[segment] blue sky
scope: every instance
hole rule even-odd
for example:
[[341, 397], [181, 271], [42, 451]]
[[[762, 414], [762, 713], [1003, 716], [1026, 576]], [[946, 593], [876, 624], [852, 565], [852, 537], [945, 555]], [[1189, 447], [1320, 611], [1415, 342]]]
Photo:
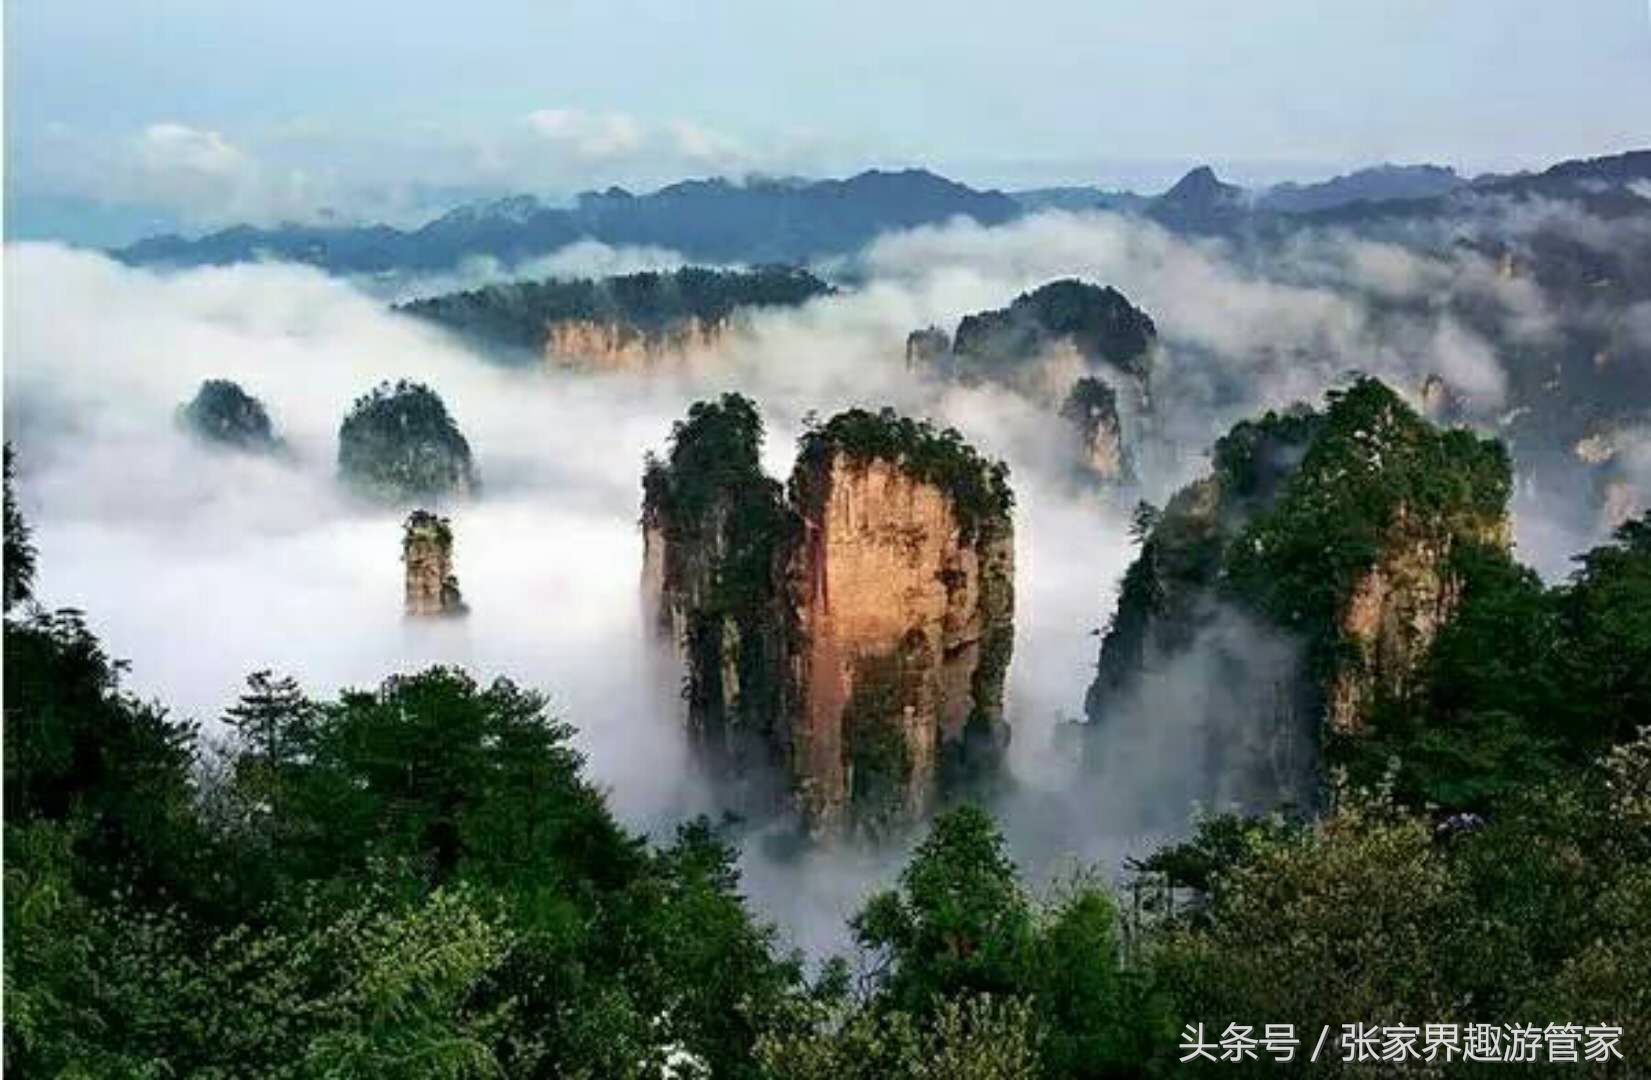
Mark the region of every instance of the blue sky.
[[995, 5], [851, 0], [796, 5], [769, 0], [476, 0], [463, 4], [346, 0], [225, 3], [221, 0], [8, 0], [5, 17], [6, 166], [10, 232], [132, 228], [135, 219], [196, 224], [340, 216], [411, 221], [466, 195], [518, 190], [557, 196], [613, 182], [637, 187], [707, 173], [842, 173], [873, 165], [923, 164], [979, 185], [1098, 183], [1160, 188], [1188, 165], [1209, 160], [1240, 181], [1319, 177], [1369, 162], [1432, 160], [1479, 172], [1651, 145], [1651, 18], [1645, 0], [1152, 0], [1026, 0]]

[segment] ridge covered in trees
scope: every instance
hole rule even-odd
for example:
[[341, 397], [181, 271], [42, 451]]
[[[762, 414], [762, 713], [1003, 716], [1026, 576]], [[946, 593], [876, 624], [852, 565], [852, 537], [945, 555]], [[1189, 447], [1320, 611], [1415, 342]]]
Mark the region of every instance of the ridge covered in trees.
[[620, 327], [648, 341], [657, 342], [673, 328], [691, 320], [721, 326], [740, 308], [792, 307], [835, 290], [805, 269], [769, 265], [748, 270], [721, 270], [690, 266], [667, 272], [650, 271], [604, 278], [505, 283], [403, 303], [396, 310], [441, 324], [476, 339], [506, 348], [536, 353], [543, 348], [549, 325], [566, 320], [587, 320]]

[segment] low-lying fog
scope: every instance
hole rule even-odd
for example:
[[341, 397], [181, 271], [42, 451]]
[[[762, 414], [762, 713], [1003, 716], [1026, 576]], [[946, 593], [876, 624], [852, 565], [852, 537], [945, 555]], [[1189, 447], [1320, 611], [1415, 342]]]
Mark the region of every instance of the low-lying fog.
[[[128, 686], [212, 727], [255, 668], [292, 674], [317, 695], [439, 661], [540, 688], [577, 728], [592, 771], [627, 821], [651, 829], [704, 807], [677, 730], [677, 679], [648, 656], [639, 612], [639, 479], [644, 451], [660, 448], [690, 401], [735, 388], [757, 399], [768, 423], [767, 464], [776, 476], [788, 473], [803, 414], [885, 403], [956, 426], [979, 448], [1009, 460], [1017, 501], [1017, 639], [1008, 698], [1015, 777], [1034, 790], [1063, 791], [1072, 771], [1051, 740], [1057, 718], [1078, 716], [1117, 581], [1131, 557], [1125, 509], [1075, 490], [1067, 478], [1065, 433], [1053, 416], [1004, 391], [940, 387], [904, 370], [906, 332], [1006, 302], [1018, 291], [1066, 273], [1117, 286], [1155, 318], [1167, 343], [1153, 389], [1163, 428], [1182, 449], [1150, 462], [1142, 495], [1157, 501], [1202, 466], [1204, 446], [1233, 419], [1260, 406], [1314, 398], [1354, 366], [1411, 389], [1433, 370], [1495, 402], [1502, 376], [1488, 347], [1449, 321], [1417, 322], [1406, 342], [1374, 341], [1368, 314], [1346, 289], [1425, 290], [1436, 267], [1382, 245], [1345, 243], [1303, 249], [1295, 276], [1322, 273], [1325, 286], [1243, 272], [1212, 249], [1114, 218], [1054, 215], [994, 230], [961, 225], [887, 238], [865, 256], [868, 284], [797, 311], [761, 314], [719, 372], [699, 377], [576, 376], [500, 368], [350, 283], [294, 266], [252, 265], [171, 273], [126, 268], [98, 255], [41, 244], [6, 247], [5, 424], [19, 455], [19, 497], [40, 548], [39, 598], [49, 606], [82, 607], [112, 654], [131, 660]], [[354, 398], [381, 380], [415, 378], [437, 389], [472, 446], [485, 489], [478, 500], [452, 508], [458, 575], [472, 614], [451, 625], [408, 624], [401, 616], [400, 512], [361, 507], [334, 485], [337, 427]], [[821, 852], [784, 864], [764, 859], [758, 842], [747, 865], [751, 891], [805, 946], [831, 945], [873, 879], [898, 866], [898, 853]], [[1174, 798], [1173, 755], [1160, 755], [1162, 774], [1122, 777], [1105, 792], [1009, 823], [1017, 841], [1034, 834], [1041, 866], [1058, 853], [1113, 860], [1152, 815], [1127, 809]], [[204, 450], [176, 429], [172, 414], [208, 378], [232, 378], [265, 403], [294, 454], [284, 463]], [[1510, 319], [1540, 319], [1540, 300], [1490, 275], [1482, 287], [1504, 292]], [[1528, 534], [1576, 550], [1587, 537], [1547, 522]], [[669, 258], [586, 251], [603, 268], [667, 262]], [[1216, 351], [1244, 367], [1215, 373], [1207, 356]]]

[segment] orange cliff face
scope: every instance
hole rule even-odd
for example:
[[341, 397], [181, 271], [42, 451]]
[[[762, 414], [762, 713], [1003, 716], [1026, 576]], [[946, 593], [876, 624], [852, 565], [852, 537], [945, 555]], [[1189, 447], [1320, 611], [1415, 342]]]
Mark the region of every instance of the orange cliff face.
[[546, 326], [543, 353], [546, 363], [555, 368], [596, 373], [645, 373], [657, 371], [700, 370], [710, 364], [732, 330], [729, 320], [709, 320], [693, 316], [671, 322], [659, 331], [645, 331], [627, 323], [578, 318], [553, 321]]
[[980, 679], [984, 644], [989, 638], [1000, 649], [1012, 637], [1013, 541], [1007, 521], [966, 541], [949, 499], [938, 486], [915, 479], [886, 460], [857, 463], [838, 452], [819, 486], [822, 503], [802, 510], [804, 535], [792, 562], [795, 600], [803, 647], [796, 658], [799, 700], [791, 719], [799, 801], [808, 820], [823, 831], [841, 826], [848, 806], [859, 802], [873, 818], [917, 819], [930, 810], [938, 787], [939, 754], [944, 743], [961, 744], [972, 715], [979, 711], [990, 726], [1002, 725], [1002, 673]]
[[[799, 461], [787, 496], [759, 470], [752, 441], [726, 438], [726, 415], [704, 412], [678, 428], [670, 466], [654, 462], [645, 483], [643, 592], [649, 623], [682, 663], [687, 736], [743, 814], [794, 810], [811, 833], [884, 828], [922, 817], [949, 783], [988, 777], [1007, 739], [1002, 694], [1013, 641], [1013, 542], [1006, 487], [974, 453], [925, 434], [960, 463], [957, 474], [981, 481], [960, 494], [889, 456], [854, 457], [837, 446]], [[731, 444], [751, 459], [727, 469]], [[989, 513], [980, 510], [986, 490], [999, 493]], [[971, 512], [963, 513], [958, 499], [972, 497]], [[696, 471], [693, 461], [719, 463]]]
[[1365, 728], [1364, 718], [1377, 698], [1403, 699], [1415, 693], [1423, 680], [1425, 660], [1436, 638], [1460, 606], [1462, 583], [1452, 567], [1451, 552], [1463, 540], [1506, 549], [1511, 545], [1511, 523], [1505, 514], [1431, 523], [1414, 522], [1402, 506], [1377, 561], [1359, 576], [1342, 606], [1340, 629], [1351, 650], [1333, 676], [1328, 687], [1326, 720], [1329, 730], [1338, 734], [1361, 734]]

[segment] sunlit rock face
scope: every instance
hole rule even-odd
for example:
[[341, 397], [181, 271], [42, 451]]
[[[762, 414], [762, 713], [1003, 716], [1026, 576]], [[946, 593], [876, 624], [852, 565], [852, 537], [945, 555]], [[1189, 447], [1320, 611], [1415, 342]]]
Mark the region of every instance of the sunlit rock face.
[[449, 520], [419, 509], [411, 514], [404, 525], [402, 551], [405, 573], [405, 615], [412, 617], [446, 617], [466, 614], [468, 610], [462, 599], [457, 579], [453, 572], [453, 537]]
[[831, 829], [850, 818], [873, 825], [917, 819], [930, 810], [940, 789], [941, 755], [990, 759], [1006, 738], [1002, 715], [1004, 681], [1013, 635], [1013, 533], [1006, 513], [983, 520], [971, 534], [962, 528], [950, 494], [885, 459], [857, 460], [839, 451], [821, 462], [799, 464], [803, 533], [792, 560], [794, 599], [803, 645], [797, 661], [800, 693], [792, 717], [798, 798], [809, 821]]
[[786, 494], [756, 466], [761, 426], [745, 400], [730, 395], [717, 405], [699, 405], [676, 431], [668, 462], [651, 462], [644, 494], [644, 594], [652, 626], [683, 663], [688, 736], [746, 810], [794, 810], [812, 833], [884, 830], [921, 818], [945, 792], [989, 778], [1007, 740], [1002, 697], [1013, 638], [1013, 539], [1004, 474], [957, 441], [891, 414], [846, 413], [809, 433]]
[[[1178, 492], [1161, 513], [1143, 512], [1141, 554], [1123, 580], [1118, 610], [1107, 629], [1085, 708], [1093, 734], [1138, 711], [1160, 672], [1215, 674], [1229, 688], [1223, 707], [1193, 720], [1212, 743], [1198, 748], [1199, 758], [1221, 764], [1209, 776], [1249, 775], [1257, 781], [1236, 800], [1258, 806], [1311, 801], [1314, 776], [1274, 767], [1261, 753], [1246, 761], [1232, 761], [1232, 746], [1255, 741], [1260, 748], [1295, 745], [1282, 759], [1301, 762], [1329, 739], [1360, 737], [1374, 708], [1425, 692], [1425, 666], [1432, 645], [1460, 604], [1463, 585], [1454, 555], [1465, 544], [1507, 549], [1511, 474], [1504, 449], [1465, 431], [1436, 430], [1378, 381], [1364, 380], [1332, 396], [1324, 411], [1298, 409], [1239, 424], [1215, 445], [1213, 473]], [[1296, 643], [1297, 663], [1280, 664], [1277, 652], [1210, 629], [1227, 625], [1239, 617], [1261, 634]]]
[[547, 325], [543, 351], [546, 363], [553, 368], [598, 373], [648, 373], [660, 371], [689, 371], [705, 369], [715, 362], [719, 350], [732, 331], [729, 319], [711, 320], [691, 317], [672, 322], [654, 331], [645, 331], [623, 322], [588, 319], [560, 320]]
[[1427, 521], [1413, 520], [1401, 505], [1399, 516], [1382, 544], [1376, 561], [1359, 576], [1342, 604], [1340, 629], [1349, 654], [1333, 675], [1327, 694], [1326, 721], [1333, 734], [1358, 734], [1364, 730], [1366, 713], [1379, 698], [1403, 699], [1420, 692], [1424, 665], [1430, 648], [1461, 602], [1462, 580], [1452, 567], [1451, 554], [1457, 544], [1464, 541], [1508, 547], [1512, 523], [1503, 515], [1488, 515]]

